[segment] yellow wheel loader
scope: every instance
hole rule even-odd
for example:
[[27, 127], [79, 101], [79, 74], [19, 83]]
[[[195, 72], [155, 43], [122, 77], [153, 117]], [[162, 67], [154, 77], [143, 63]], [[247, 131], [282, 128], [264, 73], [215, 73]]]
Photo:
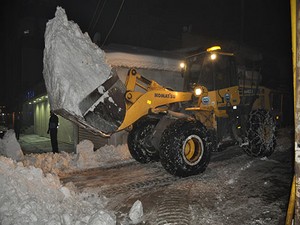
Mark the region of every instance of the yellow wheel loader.
[[187, 57], [182, 71], [184, 78], [184, 91], [180, 92], [172, 90], [144, 77], [134, 68], [129, 70], [125, 87], [113, 70], [109, 80], [89, 94], [85, 99], [80, 102], [80, 107], [84, 120], [73, 120], [88, 129], [105, 136], [109, 136], [113, 133], [123, 130], [128, 130], [128, 148], [133, 158], [142, 163], [147, 163], [153, 161], [160, 161], [165, 169], [171, 174], [183, 177], [198, 174], [205, 170], [210, 160], [211, 151], [216, 151], [229, 144], [237, 143], [251, 156], [270, 156], [275, 149], [275, 121], [269, 111], [260, 107], [256, 103], [259, 93], [259, 84], [261, 80], [260, 74], [254, 70], [237, 70], [234, 54], [222, 52], [217, 46], [197, 54]]

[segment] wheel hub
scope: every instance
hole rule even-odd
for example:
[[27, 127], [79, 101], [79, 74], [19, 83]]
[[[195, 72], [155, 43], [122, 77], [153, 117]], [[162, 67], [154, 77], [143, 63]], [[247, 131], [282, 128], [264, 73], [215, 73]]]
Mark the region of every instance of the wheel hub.
[[182, 155], [185, 162], [189, 165], [196, 165], [201, 159], [203, 155], [204, 147], [203, 143], [201, 139], [201, 138], [196, 135], [190, 135], [185, 141], [183, 145], [182, 151]]

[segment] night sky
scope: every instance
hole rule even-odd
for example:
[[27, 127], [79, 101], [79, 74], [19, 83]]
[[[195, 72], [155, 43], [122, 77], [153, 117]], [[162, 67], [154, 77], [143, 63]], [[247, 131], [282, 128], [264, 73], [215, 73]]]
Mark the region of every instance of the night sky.
[[[110, 44], [123, 44], [162, 50], [171, 50], [183, 48], [182, 34], [199, 35], [217, 40], [224, 40], [233, 41], [239, 44], [255, 48], [265, 56], [263, 72], [269, 75], [274, 74], [272, 83], [283, 83], [290, 87], [292, 82], [291, 65], [291, 46], [289, 1], [271, 0], [189, 0], [182, 1], [174, 0], [116, 0], [112, 1], [104, 0], [4, 0], [1, 9], [1, 60], [0, 105], [6, 105], [12, 110], [18, 110], [16, 99], [24, 100], [25, 95], [33, 86], [37, 87], [43, 82], [42, 73], [43, 38], [46, 22], [53, 17], [57, 4], [65, 9], [69, 19], [74, 20], [84, 32], [88, 32], [92, 39], [100, 46], [106, 46]], [[117, 15], [117, 21], [112, 26]], [[266, 76], [265, 80], [272, 79]]]

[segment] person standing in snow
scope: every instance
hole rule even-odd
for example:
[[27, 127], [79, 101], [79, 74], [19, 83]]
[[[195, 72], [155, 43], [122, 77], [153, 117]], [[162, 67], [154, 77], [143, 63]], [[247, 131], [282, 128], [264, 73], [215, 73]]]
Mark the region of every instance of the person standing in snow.
[[53, 113], [55, 112], [51, 111], [50, 112], [49, 124], [47, 133], [49, 134], [50, 132], [50, 136], [52, 148], [53, 153], [58, 153], [58, 147], [57, 134], [57, 130], [59, 123], [58, 116]]
[[16, 118], [16, 120], [14, 122], [14, 129], [17, 140], [19, 140], [21, 127], [21, 122], [19, 114]]

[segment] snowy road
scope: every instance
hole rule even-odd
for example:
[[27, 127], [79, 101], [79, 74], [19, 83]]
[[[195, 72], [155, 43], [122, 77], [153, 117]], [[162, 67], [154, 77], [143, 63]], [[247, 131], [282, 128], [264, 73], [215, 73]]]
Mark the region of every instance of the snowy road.
[[278, 146], [274, 154], [269, 158], [250, 158], [238, 147], [230, 147], [221, 152], [214, 153], [207, 169], [203, 174], [186, 178], [177, 178], [168, 174], [159, 163], [141, 164], [133, 161], [109, 168], [99, 168], [63, 175], [60, 180], [64, 183], [72, 182], [81, 191], [96, 192], [109, 198], [108, 209], [117, 212], [117, 224], [130, 224], [126, 216], [133, 203], [138, 199], [142, 202], [144, 211], [143, 224], [158, 225], [188, 224], [192, 225], [207, 224], [227, 225], [236, 224], [252, 225], [266, 224], [271, 225], [284, 224], [285, 214], [288, 201], [292, 172], [292, 146], [291, 141], [286, 132], [280, 132], [278, 142]]

